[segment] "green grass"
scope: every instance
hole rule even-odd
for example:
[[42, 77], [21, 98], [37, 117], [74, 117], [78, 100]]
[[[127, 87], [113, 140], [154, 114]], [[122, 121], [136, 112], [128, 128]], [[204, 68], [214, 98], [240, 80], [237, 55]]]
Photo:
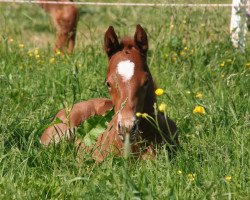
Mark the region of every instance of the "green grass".
[[[43, 199], [47, 198], [58, 199], [172, 199], [249, 199], [250, 193], [250, 116], [249, 112], [250, 104], [250, 68], [245, 66], [250, 60], [249, 41], [245, 55], [232, 48], [229, 35], [230, 8], [211, 9], [197, 8], [193, 9], [187, 8], [113, 8], [84, 6], [80, 8], [81, 16], [78, 27], [76, 48], [73, 55], [63, 57], [54, 55], [52, 48], [54, 44], [53, 28], [47, 15], [36, 5], [0, 4], [0, 11], [0, 168], [0, 199]], [[39, 143], [39, 137], [44, 126], [50, 122], [52, 116], [65, 105], [96, 97], [108, 97], [107, 89], [103, 83], [106, 73], [107, 59], [102, 49], [104, 31], [112, 24], [120, 35], [133, 35], [137, 22], [147, 29], [150, 47], [148, 63], [158, 86], [164, 89], [166, 94], [158, 98], [159, 103], [163, 102], [167, 104], [167, 112], [177, 123], [180, 134], [180, 140], [183, 150], [179, 151], [175, 159], [170, 162], [165, 151], [161, 148], [155, 160], [126, 161], [122, 158], [109, 157], [106, 161], [99, 165], [88, 159], [78, 163], [72, 144], [64, 143], [56, 147], [43, 148]], [[205, 106], [206, 115], [192, 114], [196, 105]], [[34, 57], [34, 48], [39, 48], [40, 59]], [[204, 97], [200, 100], [194, 96], [200, 91]], [[195, 174], [194, 181], [189, 180], [188, 174]], [[224, 176], [231, 176], [231, 181], [226, 181]], [[55, 62], [50, 63], [51, 57], [55, 57]], [[20, 49], [18, 44], [24, 44], [24, 48]], [[217, 1], [199, 1], [203, 2], [219, 2]], [[220, 66], [225, 61], [225, 67]], [[31, 50], [32, 56], [27, 55]], [[182, 173], [178, 174], [179, 169]]]

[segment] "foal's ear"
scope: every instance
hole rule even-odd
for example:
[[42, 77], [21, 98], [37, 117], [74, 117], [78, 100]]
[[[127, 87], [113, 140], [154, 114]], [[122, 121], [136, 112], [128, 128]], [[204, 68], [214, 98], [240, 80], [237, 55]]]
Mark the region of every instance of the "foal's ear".
[[118, 38], [114, 30], [113, 26], [109, 26], [109, 28], [107, 30], [105, 34], [104, 41], [104, 49], [107, 54], [109, 58], [119, 50], [119, 43]]
[[136, 45], [143, 54], [146, 54], [148, 49], [148, 42], [147, 35], [144, 29], [138, 24], [136, 27], [136, 31], [134, 36], [134, 40]]

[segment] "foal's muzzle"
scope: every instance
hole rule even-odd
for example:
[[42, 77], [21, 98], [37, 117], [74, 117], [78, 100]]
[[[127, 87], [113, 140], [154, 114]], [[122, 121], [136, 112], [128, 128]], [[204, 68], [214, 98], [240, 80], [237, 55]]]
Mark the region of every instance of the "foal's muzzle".
[[138, 134], [138, 123], [136, 122], [132, 124], [134, 125], [130, 126], [127, 126], [129, 127], [123, 126], [119, 121], [118, 123], [118, 134], [122, 141], [123, 142], [125, 142], [126, 134], [130, 134], [129, 135], [130, 142], [135, 142]]

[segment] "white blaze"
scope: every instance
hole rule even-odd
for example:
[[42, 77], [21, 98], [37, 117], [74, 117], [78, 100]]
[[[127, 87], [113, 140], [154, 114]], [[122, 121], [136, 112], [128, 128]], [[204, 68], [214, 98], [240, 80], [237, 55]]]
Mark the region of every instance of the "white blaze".
[[135, 64], [129, 60], [124, 60], [126, 61], [122, 61], [116, 66], [118, 66], [117, 70], [118, 74], [122, 76], [124, 82], [125, 82], [131, 79], [134, 74], [134, 70]]

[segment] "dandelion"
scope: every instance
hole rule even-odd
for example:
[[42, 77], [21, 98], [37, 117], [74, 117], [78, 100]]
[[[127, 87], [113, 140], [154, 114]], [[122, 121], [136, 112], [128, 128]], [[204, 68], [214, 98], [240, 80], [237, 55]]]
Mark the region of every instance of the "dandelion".
[[146, 113], [142, 113], [141, 116], [143, 118], [147, 118], [148, 116], [148, 114]]
[[189, 173], [187, 176], [190, 181], [194, 181], [195, 179], [196, 174]]
[[225, 176], [225, 180], [228, 182], [230, 182], [232, 178], [231, 176]]
[[180, 171], [179, 169], [177, 172], [178, 175], [181, 175], [182, 173], [181, 169]]
[[195, 97], [200, 99], [203, 98], [203, 94], [199, 92], [197, 92], [195, 96]]
[[249, 61], [246, 65], [247, 68], [250, 68], [250, 63]]
[[190, 91], [186, 91], [186, 94], [190, 95], [192, 93]]
[[56, 54], [57, 56], [61, 55], [61, 51], [60, 50], [56, 50]]
[[220, 67], [224, 67], [225, 66], [225, 62], [222, 62], [220, 65]]
[[24, 44], [19, 44], [19, 48], [22, 49], [24, 48]]
[[160, 112], [165, 112], [167, 107], [168, 106], [164, 103], [161, 103], [158, 108]]
[[205, 112], [205, 111], [204, 107], [200, 106], [196, 106], [193, 111], [194, 115], [196, 113], [203, 114], [204, 116]]
[[34, 55], [38, 55], [39, 54], [39, 50], [37, 49], [34, 50]]
[[52, 58], [50, 58], [49, 62], [52, 63], [54, 63], [55, 59], [53, 56]]
[[225, 61], [229, 64], [232, 64], [232, 59], [228, 59]]
[[186, 53], [183, 51], [181, 51], [180, 54], [180, 56], [185, 56]]
[[137, 117], [141, 117], [143, 115], [139, 112], [137, 112], [136, 115]]
[[155, 90], [155, 94], [158, 96], [161, 96], [164, 92], [164, 90], [160, 88], [159, 88]]

